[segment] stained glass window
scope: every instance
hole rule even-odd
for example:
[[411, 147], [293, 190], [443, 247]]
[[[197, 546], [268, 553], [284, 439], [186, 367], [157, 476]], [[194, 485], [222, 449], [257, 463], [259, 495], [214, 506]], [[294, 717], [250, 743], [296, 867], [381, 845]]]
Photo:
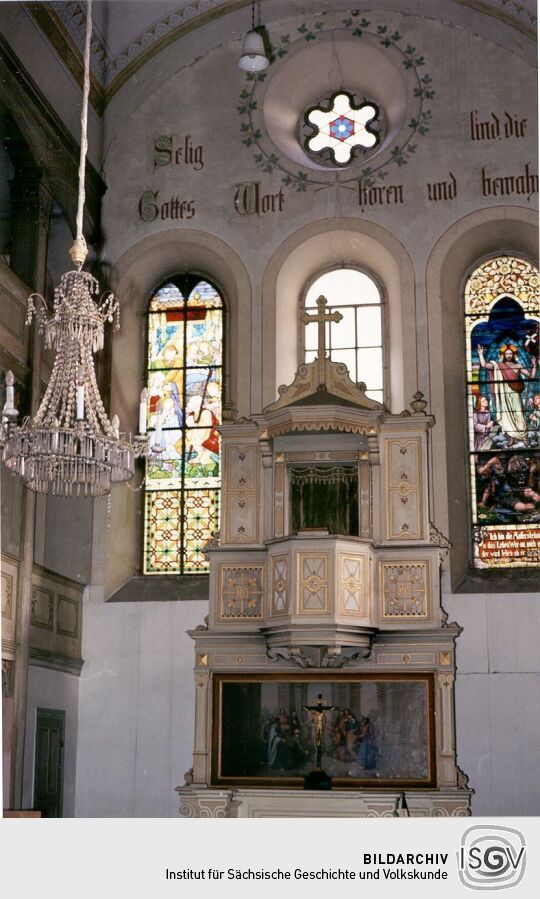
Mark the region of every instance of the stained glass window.
[[[308, 313], [317, 312], [316, 301], [322, 295], [328, 300], [327, 312], [339, 311], [343, 318], [338, 322], [331, 322], [326, 325], [326, 344], [332, 361], [346, 363], [352, 380], [366, 382], [366, 395], [379, 402], [383, 403], [383, 353], [381, 292], [374, 280], [364, 272], [349, 268], [339, 268], [323, 274], [314, 281], [306, 294], [305, 309]], [[317, 356], [317, 323], [307, 324], [304, 330], [304, 355], [306, 363], [311, 361]]]
[[465, 312], [470, 473], [473, 529], [474, 565], [478, 568], [524, 568], [540, 566], [540, 382], [538, 368], [539, 328], [539, 274], [537, 269], [524, 259], [502, 256], [485, 261], [470, 275], [465, 292]]
[[220, 437], [216, 427], [221, 423], [222, 393], [223, 301], [217, 289], [209, 282], [193, 275], [176, 276], [160, 287], [150, 301], [148, 317], [148, 429], [155, 434], [163, 451], [147, 462], [145, 502], [144, 574], [200, 574], [209, 570], [203, 549], [218, 529], [220, 486]]

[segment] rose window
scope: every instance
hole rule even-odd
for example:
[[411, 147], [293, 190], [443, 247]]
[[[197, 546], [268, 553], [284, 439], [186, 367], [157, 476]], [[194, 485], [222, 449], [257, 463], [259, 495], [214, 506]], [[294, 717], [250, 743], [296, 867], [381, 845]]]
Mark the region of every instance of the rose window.
[[345, 165], [349, 163], [357, 147], [364, 149], [373, 149], [379, 141], [379, 135], [373, 128], [379, 117], [379, 109], [374, 103], [364, 102], [357, 106], [349, 92], [340, 92], [330, 97], [329, 106], [324, 104], [310, 108], [305, 115], [306, 122], [314, 129], [314, 133], [306, 139], [306, 148], [314, 153], [329, 151], [333, 162], [339, 165]]

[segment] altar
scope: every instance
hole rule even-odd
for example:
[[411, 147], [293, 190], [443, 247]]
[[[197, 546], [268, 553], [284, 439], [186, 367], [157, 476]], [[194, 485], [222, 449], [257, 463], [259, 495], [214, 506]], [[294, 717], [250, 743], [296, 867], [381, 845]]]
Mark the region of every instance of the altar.
[[345, 366], [328, 360], [325, 345], [326, 300], [318, 302], [319, 353], [312, 362], [300, 365], [292, 384], [279, 388], [279, 399], [254, 418], [228, 421], [222, 425], [224, 476], [220, 538], [207, 548], [210, 560], [210, 603], [208, 620], [191, 632], [195, 651], [195, 726], [193, 764], [179, 793], [181, 815], [188, 817], [335, 817], [468, 816], [471, 792], [456, 760], [454, 717], [455, 644], [461, 628], [448, 620], [440, 600], [440, 568], [449, 544], [430, 522], [429, 434], [434, 422], [420, 393], [414, 395], [409, 409], [393, 415], [365, 393], [365, 384], [352, 382]]

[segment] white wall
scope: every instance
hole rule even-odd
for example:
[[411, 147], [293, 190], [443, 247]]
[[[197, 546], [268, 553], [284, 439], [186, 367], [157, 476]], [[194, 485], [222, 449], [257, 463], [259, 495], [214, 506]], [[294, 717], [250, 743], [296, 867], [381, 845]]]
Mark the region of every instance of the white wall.
[[469, 784], [475, 791], [472, 803], [472, 815], [506, 816], [540, 815], [540, 714], [540, 655], [538, 651], [538, 635], [540, 631], [540, 606], [537, 594], [524, 595], [504, 593], [443, 596], [443, 603], [451, 621], [456, 620], [464, 629], [457, 642], [456, 714], [457, 754], [458, 765], [469, 777]]
[[100, 591], [93, 590], [85, 601], [83, 619], [83, 657], [88, 660], [83, 669], [80, 694], [81, 698], [78, 745], [76, 817], [174, 817], [179, 813], [175, 787], [184, 783], [183, 775], [192, 766], [194, 694], [193, 667], [193, 644], [185, 631], [201, 624], [207, 612], [207, 602], [103, 603]]

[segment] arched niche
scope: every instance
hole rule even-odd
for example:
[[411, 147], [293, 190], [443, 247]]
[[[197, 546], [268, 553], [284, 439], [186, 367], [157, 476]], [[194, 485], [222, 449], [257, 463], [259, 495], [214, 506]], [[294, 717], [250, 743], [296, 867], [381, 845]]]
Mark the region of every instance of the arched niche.
[[[112, 341], [110, 414], [119, 414], [122, 429], [137, 429], [139, 396], [146, 378], [146, 317], [147, 305], [153, 290], [170, 276], [185, 271], [199, 273], [211, 279], [220, 290], [225, 300], [227, 311], [225, 361], [226, 370], [225, 401], [227, 406], [238, 410], [239, 415], [250, 416], [251, 326], [251, 287], [247, 271], [236, 253], [223, 241], [202, 231], [177, 229], [148, 237], [131, 247], [117, 262], [111, 272], [111, 285], [120, 304], [121, 326]], [[115, 535], [114, 552], [107, 553], [106, 570], [103, 574], [107, 595], [131, 578], [139, 581], [142, 536], [140, 492], [135, 492], [128, 486], [114, 491], [111, 507], [110, 529]], [[133, 598], [139, 598], [135, 584]]]
[[263, 308], [274, 312], [265, 318], [265, 338], [262, 344], [262, 407], [276, 400], [278, 386], [292, 381], [298, 364], [298, 338], [300, 302], [307, 283], [324, 270], [342, 265], [362, 268], [373, 274], [382, 287], [386, 309], [386, 336], [385, 357], [387, 392], [391, 411], [401, 411], [417, 389], [416, 366], [417, 347], [415, 329], [415, 284], [413, 267], [406, 249], [390, 232], [370, 222], [344, 218], [312, 223], [291, 235], [278, 249], [268, 264], [263, 280]]
[[432, 249], [426, 269], [426, 280], [428, 303], [428, 341], [430, 384], [430, 409], [437, 421], [431, 437], [432, 467], [432, 519], [437, 528], [449, 537], [452, 544], [449, 560], [451, 588], [460, 592], [507, 591], [517, 592], [529, 590], [535, 574], [512, 571], [473, 571], [470, 562], [471, 531], [469, 498], [464, 319], [464, 292], [467, 279], [473, 270], [484, 258], [506, 254], [524, 257], [537, 264], [538, 254], [538, 229], [536, 213], [525, 208], [505, 206], [480, 210], [462, 218], [443, 234]]

